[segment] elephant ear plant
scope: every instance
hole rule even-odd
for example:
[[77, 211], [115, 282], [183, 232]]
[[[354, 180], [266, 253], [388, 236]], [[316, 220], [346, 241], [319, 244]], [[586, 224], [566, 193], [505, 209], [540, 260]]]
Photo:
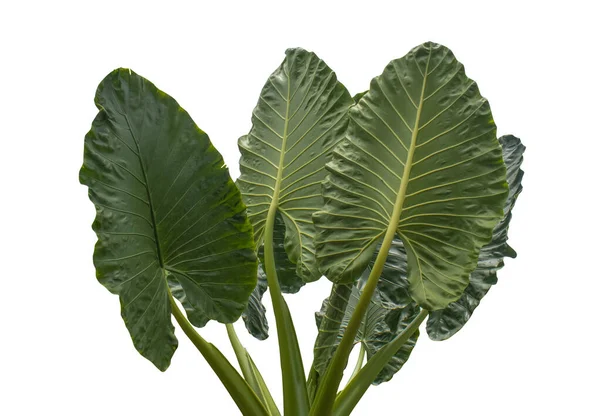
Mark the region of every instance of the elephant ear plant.
[[[521, 190], [523, 145], [515, 136], [498, 137], [488, 102], [448, 48], [427, 42], [388, 64], [366, 92], [352, 96], [328, 66], [314, 54], [299, 48], [288, 50], [281, 66], [267, 79], [252, 115], [252, 129], [239, 139], [241, 175], [234, 184], [221, 156], [179, 103], [130, 69], [116, 69], [101, 82], [94, 98], [99, 111], [85, 140], [84, 161], [79, 176], [96, 208], [94, 265], [99, 282], [120, 298], [122, 316], [136, 349], [162, 371], [167, 369], [178, 344], [171, 316], [213, 369], [244, 415], [281, 415], [259, 370], [235, 333], [232, 323], [242, 317], [250, 334], [265, 341], [269, 328], [261, 298], [269, 290], [277, 329], [283, 386], [283, 414], [291, 416], [349, 415], [369, 386], [387, 382], [407, 361], [418, 339], [420, 324], [427, 318], [426, 331], [432, 340], [446, 340], [463, 327], [496, 279], [505, 257], [515, 257], [515, 251], [506, 243], [511, 211]], [[331, 293], [316, 316], [318, 330], [312, 367], [305, 373], [291, 314], [282, 293], [294, 293], [324, 275], [332, 282]], [[225, 324], [241, 372], [196, 331], [212, 319]], [[361, 349], [348, 384], [340, 386], [353, 347]]]

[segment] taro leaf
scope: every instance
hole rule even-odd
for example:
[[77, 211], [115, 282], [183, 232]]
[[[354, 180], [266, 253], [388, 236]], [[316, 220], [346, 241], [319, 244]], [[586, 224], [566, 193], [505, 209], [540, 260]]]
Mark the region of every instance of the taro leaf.
[[499, 140], [502, 146], [504, 159], [507, 169], [507, 178], [509, 189], [509, 195], [504, 208], [504, 217], [494, 230], [491, 242], [481, 249], [477, 268], [471, 273], [469, 285], [460, 299], [441, 310], [432, 312], [429, 316], [427, 324], [427, 331], [430, 338], [439, 341], [448, 339], [462, 328], [471, 317], [475, 309], [491, 287], [497, 282], [496, 272], [504, 266], [504, 257], [516, 258], [516, 252], [507, 244], [509, 223], [512, 215], [511, 211], [522, 188], [521, 182], [524, 172], [520, 169], [525, 148], [517, 137], [509, 136], [502, 136]]
[[[334, 285], [332, 296], [324, 301], [321, 310], [315, 314], [316, 322], [319, 329], [315, 350], [314, 368], [319, 375], [323, 375], [333, 355], [343, 336], [345, 330], [358, 302], [361, 292], [361, 281], [353, 286], [345, 285]], [[363, 343], [367, 353], [367, 360], [404, 330], [419, 312], [419, 308], [413, 303], [403, 308], [393, 308], [388, 306], [379, 298], [380, 294], [377, 290], [369, 305], [355, 339], [355, 343]], [[373, 384], [377, 384], [390, 380], [408, 359], [418, 337], [418, 331], [398, 351], [378, 376]], [[345, 308], [340, 311], [339, 306], [345, 303]], [[333, 305], [334, 301], [337, 306]]]
[[327, 165], [328, 175], [323, 187], [324, 209], [312, 215], [317, 230], [316, 239], [317, 257], [321, 271], [335, 283], [351, 283], [359, 278], [388, 230], [401, 238], [408, 254], [408, 278], [410, 295], [422, 307], [428, 310], [441, 309], [460, 298], [469, 281], [469, 276], [476, 266], [480, 248], [490, 241], [492, 231], [501, 217], [507, 190], [504, 164], [488, 102], [480, 95], [477, 85], [465, 75], [464, 69], [448, 48], [432, 43], [427, 43], [413, 49], [404, 57], [390, 62], [381, 75], [373, 79], [369, 90], [350, 110], [350, 121], [346, 136], [335, 149], [332, 160]]
[[262, 302], [262, 298], [267, 289], [267, 283], [266, 276], [260, 264], [258, 265], [258, 282], [254, 290], [251, 295], [246, 309], [242, 315], [246, 328], [250, 334], [259, 340], [264, 340], [268, 338], [269, 325], [266, 316], [266, 308]]
[[220, 154], [212, 145], [207, 135], [196, 126], [189, 115], [175, 100], [135, 73], [126, 69], [118, 69], [109, 74], [98, 86], [95, 99], [99, 112], [85, 138], [84, 161], [79, 180], [89, 187], [89, 197], [96, 207], [96, 218], [92, 226], [98, 237], [94, 253], [97, 278], [108, 290], [120, 296], [122, 316], [138, 351], [163, 371], [168, 367], [177, 344], [171, 320], [169, 288], [183, 304], [192, 323], [200, 327], [212, 318], [220, 322], [235, 322], [244, 310], [250, 294], [256, 284], [257, 261], [252, 236], [252, 228], [245, 214], [245, 208]]
[[334, 73], [325, 63], [314, 54], [299, 48], [287, 50], [285, 59], [281, 65], [269, 78], [262, 91], [252, 117], [252, 128], [249, 134], [240, 138], [239, 147], [241, 152], [239, 186], [248, 209], [248, 215], [254, 228], [257, 247], [262, 242], [267, 215], [271, 203], [275, 204], [285, 223], [285, 249], [290, 260], [296, 264], [297, 275], [308, 283], [322, 277], [316, 266], [313, 237], [315, 232], [311, 214], [322, 207], [321, 184], [326, 175], [325, 165], [333, 148], [342, 137], [348, 122], [348, 109], [354, 102], [344, 86], [338, 82]]

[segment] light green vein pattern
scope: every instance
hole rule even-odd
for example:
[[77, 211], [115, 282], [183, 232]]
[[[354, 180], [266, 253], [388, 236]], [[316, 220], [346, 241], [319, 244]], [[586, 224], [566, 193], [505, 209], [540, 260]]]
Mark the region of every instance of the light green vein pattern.
[[464, 69], [448, 48], [432, 43], [428, 43], [415, 48], [404, 57], [390, 62], [382, 74], [371, 81], [370, 89], [350, 111], [350, 122], [346, 137], [335, 149], [332, 161], [326, 165], [330, 175], [324, 186], [325, 208], [314, 216], [319, 267], [331, 281], [346, 283], [356, 280], [362, 273], [391, 221], [394, 204], [399, 204], [401, 214], [395, 231], [403, 242], [408, 255], [410, 294], [424, 308], [430, 310], [440, 309], [459, 298], [469, 281], [469, 273], [476, 267], [479, 249], [490, 240], [492, 230], [502, 215], [502, 209], [507, 193], [504, 164], [488, 102], [480, 95], [477, 85], [465, 75]]
[[239, 139], [241, 175], [237, 182], [248, 209], [248, 214], [255, 231], [257, 246], [261, 244], [268, 211], [279, 179], [278, 210], [285, 223], [285, 249], [291, 261], [296, 264], [297, 273], [304, 281], [315, 281], [321, 276], [316, 265], [313, 239], [315, 232], [311, 217], [314, 212], [322, 207], [321, 184], [326, 175], [325, 165], [333, 148], [342, 138], [348, 122], [348, 109], [353, 103], [351, 96], [342, 84], [338, 82], [334, 72], [313, 53], [298, 48], [287, 50], [285, 59], [281, 65], [269, 78], [262, 91], [258, 102], [253, 112], [251, 132]]

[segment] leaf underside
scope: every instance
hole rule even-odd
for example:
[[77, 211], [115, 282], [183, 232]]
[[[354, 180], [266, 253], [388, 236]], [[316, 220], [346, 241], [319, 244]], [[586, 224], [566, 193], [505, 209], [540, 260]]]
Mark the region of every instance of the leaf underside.
[[347, 110], [354, 103], [347, 90], [337, 79], [333, 71], [313, 53], [298, 48], [287, 50], [285, 59], [281, 65], [269, 78], [261, 92], [259, 101], [253, 112], [251, 132], [239, 139], [241, 175], [237, 182], [248, 209], [248, 215], [254, 228], [256, 245], [261, 247], [268, 210], [275, 196], [278, 211], [285, 224], [284, 246], [290, 261], [296, 265], [297, 275], [306, 282], [314, 281], [322, 276], [316, 265], [313, 237], [315, 232], [311, 217], [313, 213], [322, 206], [321, 182], [326, 176], [325, 165], [333, 148], [342, 137], [348, 123]]
[[175, 100], [135, 73], [126, 69], [118, 69], [109, 74], [99, 85], [94, 99], [99, 111], [85, 140], [84, 162], [80, 172], [80, 182], [89, 187], [89, 197], [96, 207], [96, 216], [93, 226], [98, 238], [94, 253], [97, 278], [108, 290], [120, 297], [122, 315], [137, 350], [163, 371], [167, 368], [177, 345], [171, 318], [169, 288], [185, 307], [189, 319], [195, 326], [203, 326], [210, 318], [223, 322], [233, 322], [239, 318], [256, 283], [257, 263], [251, 229], [239, 192], [230, 178], [221, 156], [211, 143], [207, 135], [196, 126], [188, 114]]
[[[327, 165], [328, 175], [323, 187], [324, 209], [312, 215], [317, 229], [316, 239], [317, 257], [321, 271], [334, 283], [351, 283], [360, 277], [389, 227], [394, 227], [396, 234], [403, 242], [408, 256], [408, 278], [410, 295], [420, 306], [428, 310], [441, 309], [459, 298], [468, 284], [471, 271], [476, 267], [479, 249], [490, 241], [492, 230], [502, 216], [502, 208], [507, 195], [505, 168], [488, 102], [480, 95], [477, 85], [465, 75], [464, 68], [447, 48], [433, 43], [428, 43], [415, 48], [404, 57], [390, 62], [381, 75], [373, 79], [369, 90], [350, 111], [350, 121], [346, 136], [335, 149], [331, 160]], [[399, 222], [392, 221], [393, 212], [399, 212]]]
[[516, 252], [507, 244], [509, 224], [512, 216], [512, 210], [522, 189], [521, 183], [524, 173], [520, 168], [523, 158], [525, 147], [518, 138], [509, 135], [503, 136], [499, 139], [502, 146], [504, 160], [507, 170], [507, 179], [509, 190], [509, 194], [504, 207], [504, 217], [494, 229], [491, 241], [481, 249], [477, 267], [471, 274], [469, 285], [459, 300], [452, 303], [442, 310], [432, 312], [429, 316], [427, 323], [427, 333], [431, 339], [439, 341], [448, 339], [460, 330], [470, 318], [482, 299], [493, 285], [497, 283], [497, 271], [504, 266], [504, 257], [516, 258]]

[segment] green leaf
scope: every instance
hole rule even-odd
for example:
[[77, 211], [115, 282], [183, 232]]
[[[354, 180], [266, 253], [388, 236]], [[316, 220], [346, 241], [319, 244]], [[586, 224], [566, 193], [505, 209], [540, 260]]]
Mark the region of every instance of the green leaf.
[[509, 193], [504, 209], [504, 217], [494, 229], [492, 239], [480, 252], [477, 268], [471, 273], [469, 285], [459, 300], [449, 305], [444, 309], [432, 312], [429, 317], [427, 324], [427, 331], [430, 338], [439, 341], [448, 339], [460, 330], [470, 318], [482, 299], [493, 285], [497, 283], [497, 271], [504, 266], [504, 257], [516, 258], [516, 252], [507, 244], [509, 224], [512, 216], [511, 212], [522, 189], [521, 183], [524, 173], [520, 168], [523, 158], [525, 147], [518, 138], [510, 135], [501, 137], [499, 140], [502, 146], [504, 159], [507, 169], [507, 177]]
[[326, 165], [329, 173], [323, 189], [325, 208], [312, 216], [317, 230], [316, 239], [317, 257], [321, 271], [335, 283], [349, 283], [358, 279], [371, 259], [378, 243], [389, 240], [390, 233], [395, 233], [403, 242], [408, 254], [408, 278], [410, 295], [422, 307], [428, 310], [437, 310], [460, 298], [469, 281], [469, 275], [476, 265], [479, 251], [490, 240], [492, 230], [502, 216], [502, 209], [507, 193], [504, 164], [488, 102], [480, 95], [477, 85], [465, 75], [464, 69], [448, 48], [432, 43], [426, 43], [413, 49], [404, 57], [390, 62], [381, 75], [373, 79], [370, 89], [350, 111], [350, 121], [346, 137], [335, 149], [332, 160]]
[[315, 232], [311, 215], [322, 206], [321, 183], [326, 176], [325, 165], [333, 148], [342, 137], [348, 123], [347, 110], [354, 103], [347, 90], [337, 79], [333, 71], [313, 53], [298, 48], [287, 50], [284, 62], [269, 78], [262, 91], [252, 117], [252, 128], [249, 134], [240, 138], [239, 145], [241, 153], [239, 186], [248, 209], [248, 215], [254, 227], [257, 246], [261, 245], [269, 207], [274, 199], [285, 224], [285, 249], [291, 262], [296, 264], [297, 274], [306, 282], [317, 280], [321, 275], [316, 265], [313, 237]]
[[163, 371], [168, 367], [177, 344], [171, 319], [169, 286], [185, 307], [191, 322], [200, 327], [212, 318], [221, 322], [232, 322], [239, 318], [256, 283], [256, 259], [251, 229], [239, 192], [230, 178], [221, 156], [212, 145], [207, 135], [196, 126], [188, 114], [175, 100], [135, 73], [126, 69], [118, 69], [109, 74], [98, 86], [95, 99], [99, 112], [85, 138], [84, 161], [79, 180], [89, 187], [89, 197], [96, 207], [96, 218], [92, 226], [98, 237], [93, 257], [98, 279], [109, 291], [120, 296], [122, 316], [138, 351]]
[[247, 307], [242, 316], [245, 326], [249, 333], [257, 339], [262, 341], [268, 338], [268, 333], [269, 327], [266, 315], [266, 309], [262, 301], [263, 296], [266, 291], [268, 286], [266, 276], [260, 264], [258, 267], [258, 281], [254, 290], [251, 294]]

